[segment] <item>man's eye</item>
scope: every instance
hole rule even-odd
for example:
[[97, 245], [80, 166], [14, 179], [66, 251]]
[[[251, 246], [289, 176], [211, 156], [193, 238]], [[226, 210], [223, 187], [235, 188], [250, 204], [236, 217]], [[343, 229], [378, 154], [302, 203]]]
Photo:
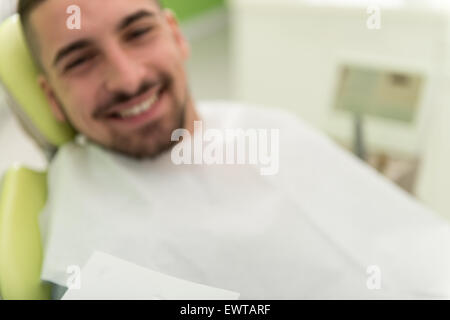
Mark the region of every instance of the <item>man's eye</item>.
[[69, 63], [64, 69], [64, 71], [68, 71], [76, 67], [80, 66], [95, 57], [94, 56], [92, 53], [92, 55], [88, 55], [80, 57]]
[[137, 29], [132, 32], [131, 32], [126, 36], [127, 40], [131, 40], [136, 39], [150, 32], [153, 28], [151, 27], [147, 27], [143, 28]]

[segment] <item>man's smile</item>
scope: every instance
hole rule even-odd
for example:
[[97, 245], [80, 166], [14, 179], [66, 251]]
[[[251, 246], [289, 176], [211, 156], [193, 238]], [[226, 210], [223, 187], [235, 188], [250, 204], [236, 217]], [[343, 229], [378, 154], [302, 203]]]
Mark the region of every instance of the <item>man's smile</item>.
[[140, 115], [141, 114], [148, 110], [152, 107], [159, 97], [158, 93], [156, 93], [153, 95], [147, 100], [135, 106], [130, 108], [126, 108], [117, 112], [113, 113], [112, 116], [116, 117], [125, 118], [129, 118]]
[[163, 105], [161, 102], [165, 94], [165, 87], [161, 86], [155, 90], [152, 90], [123, 104], [120, 104], [102, 113], [100, 117], [116, 124], [132, 125], [133, 127], [138, 126], [144, 123], [148, 123], [157, 120], [163, 111]]

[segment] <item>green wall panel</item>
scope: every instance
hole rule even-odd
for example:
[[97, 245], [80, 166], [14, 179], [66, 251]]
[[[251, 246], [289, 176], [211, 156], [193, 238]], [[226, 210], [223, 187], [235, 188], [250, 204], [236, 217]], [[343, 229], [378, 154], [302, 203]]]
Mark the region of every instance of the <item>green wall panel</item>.
[[210, 9], [225, 5], [225, 0], [161, 0], [164, 6], [172, 9], [176, 13], [179, 20], [183, 21], [197, 15], [207, 11]]

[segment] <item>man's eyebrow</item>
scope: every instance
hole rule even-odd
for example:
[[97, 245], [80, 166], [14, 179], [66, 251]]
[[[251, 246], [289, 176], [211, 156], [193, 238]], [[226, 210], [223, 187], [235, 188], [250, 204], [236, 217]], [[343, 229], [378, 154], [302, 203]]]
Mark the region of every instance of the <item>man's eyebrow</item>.
[[140, 10], [124, 18], [119, 24], [116, 31], [120, 31], [124, 29], [131, 24], [140, 19], [147, 17], [154, 17], [156, 16], [154, 12], [149, 11], [145, 10]]
[[92, 45], [92, 41], [86, 39], [83, 39], [76, 41], [66, 46], [59, 50], [57, 54], [56, 54], [53, 62], [53, 66], [54, 66], [61, 60], [68, 55], [75, 51], [83, 49]]
[[[54, 59], [53, 65], [55, 65], [66, 56], [70, 54], [75, 51], [83, 49], [93, 44], [91, 40], [83, 39], [72, 43], [66, 46], [59, 50]], [[144, 10], [140, 10], [126, 17], [121, 21], [117, 27], [117, 31], [121, 31], [128, 26], [138, 20], [147, 17], [156, 17], [155, 13], [150, 11]]]

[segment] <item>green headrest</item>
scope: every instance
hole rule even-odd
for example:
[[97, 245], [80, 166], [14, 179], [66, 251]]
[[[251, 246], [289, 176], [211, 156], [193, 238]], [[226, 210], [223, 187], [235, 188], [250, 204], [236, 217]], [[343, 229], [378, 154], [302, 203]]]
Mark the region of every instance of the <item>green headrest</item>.
[[46, 147], [58, 147], [73, 139], [75, 132], [69, 125], [58, 122], [52, 114], [49, 106], [43, 92], [37, 82], [38, 71], [33, 62], [23, 36], [20, 20], [17, 14], [5, 20], [0, 26], [0, 79], [7, 93], [11, 99], [10, 105], [27, 131], [32, 135], [41, 146]]

